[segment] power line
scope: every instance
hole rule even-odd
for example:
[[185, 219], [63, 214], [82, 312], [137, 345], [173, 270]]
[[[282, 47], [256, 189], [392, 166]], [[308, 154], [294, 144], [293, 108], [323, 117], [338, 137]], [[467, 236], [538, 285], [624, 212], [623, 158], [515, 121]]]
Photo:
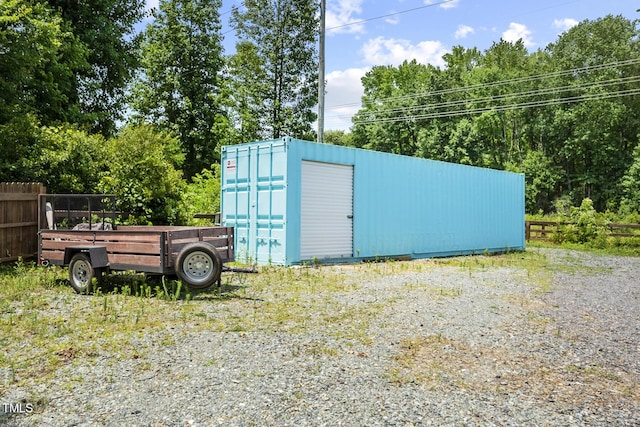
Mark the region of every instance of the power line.
[[426, 5], [405, 10], [397, 12], [387, 14], [365, 19], [344, 24], [328, 28], [326, 30], [332, 30], [342, 28], [349, 26], [356, 25], [380, 19], [407, 13], [427, 8], [433, 7], [444, 4], [454, 1], [455, 0], [444, 0], [442, 1]]
[[482, 108], [468, 109], [452, 111], [445, 111], [439, 112], [387, 118], [376, 118], [365, 120], [355, 120], [354, 124], [386, 123], [419, 119], [424, 120], [429, 119], [454, 117], [462, 115], [480, 114], [484, 112], [499, 111], [505, 111], [524, 108], [529, 108], [546, 106], [561, 105], [574, 102], [594, 100], [600, 100], [640, 94], [640, 88], [623, 90], [612, 92], [593, 94], [585, 94], [577, 96], [548, 100], [527, 102], [523, 103], [492, 106]]
[[[586, 93], [549, 99], [494, 105], [487, 105], [512, 99], [551, 95], [557, 95], [568, 92], [583, 91], [597, 89], [602, 90], [615, 85], [630, 84], [640, 82], [640, 76], [631, 76], [592, 82], [586, 82], [581, 84], [547, 87], [478, 98], [469, 98], [432, 104], [423, 104], [393, 108], [379, 111], [362, 111], [364, 118], [360, 120], [354, 120], [354, 124], [385, 123], [409, 120], [454, 117], [462, 115], [478, 114], [490, 111], [504, 111], [516, 109], [557, 105], [590, 100], [599, 100], [640, 94], [640, 88], [634, 89], [624, 89], [608, 92]], [[475, 90], [489, 89], [510, 84], [528, 82], [567, 75], [577, 75], [582, 73], [605, 69], [614, 69], [639, 63], [640, 59], [627, 60], [543, 74], [449, 89], [387, 98], [375, 101], [371, 104], [381, 106], [392, 101], [401, 101], [414, 99], [418, 97], [431, 97], [435, 95], [465, 93]], [[428, 108], [431, 112], [420, 113]], [[473, 104], [474, 108], [465, 108]], [[390, 114], [396, 117], [384, 117]]]
[[[365, 111], [361, 113], [369, 117], [392, 114], [401, 114], [396, 117], [379, 117], [369, 120], [354, 120], [354, 124], [361, 124], [420, 119], [438, 118], [480, 113], [487, 111], [501, 111], [512, 109], [551, 105], [556, 105], [585, 100], [607, 99], [613, 97], [629, 96], [637, 94], [635, 89], [596, 93], [525, 102], [515, 104], [493, 105], [478, 108], [478, 104], [488, 104], [512, 99], [539, 96], [597, 89], [601, 90], [611, 86], [636, 83], [640, 81], [640, 76], [633, 75], [606, 80], [572, 85], [545, 87], [526, 91], [506, 93], [478, 98], [467, 98], [460, 100], [448, 101], [432, 104], [421, 104], [394, 108], [381, 111]], [[368, 104], [366, 100], [360, 105], [376, 105], [380, 106], [393, 101], [403, 101], [418, 98], [427, 98], [439, 95], [448, 95], [460, 93], [467, 94], [474, 90], [485, 90], [517, 83], [525, 83], [571, 75], [576, 76], [601, 70], [611, 69], [617, 71], [621, 67], [634, 65], [640, 63], [640, 58], [559, 71], [467, 86], [378, 99]], [[354, 103], [328, 107], [328, 109], [335, 109], [358, 105]], [[450, 108], [444, 111], [433, 111], [429, 113], [418, 113], [428, 108], [432, 110]], [[332, 118], [352, 118], [348, 115], [332, 115]], [[476, 105], [474, 109], [464, 108], [469, 105]], [[453, 107], [464, 107], [457, 109]]]
[[[494, 82], [489, 82], [454, 88], [444, 89], [413, 94], [383, 98], [374, 101], [381, 103], [405, 100], [416, 98], [441, 95], [452, 94], [474, 90], [485, 89], [519, 83], [525, 83], [547, 78], [560, 77], [568, 75], [573, 75], [610, 68], [617, 67], [634, 65], [640, 63], [640, 58], [624, 60], [591, 66], [587, 66], [573, 69], [516, 78]], [[327, 109], [361, 105], [361, 103], [350, 103], [331, 106], [327, 107]]]
[[[397, 113], [406, 113], [426, 108], [433, 109], [441, 109], [447, 107], [462, 107], [471, 104], [483, 104], [517, 98], [522, 98], [553, 94], [558, 94], [564, 92], [576, 92], [574, 91], [596, 88], [603, 88], [615, 85], [640, 82], [640, 76], [631, 76], [627, 77], [595, 82], [590, 82], [577, 85], [570, 85], [537, 89], [529, 91], [503, 94], [478, 98], [469, 98], [465, 99], [432, 104], [423, 104], [387, 109], [377, 112], [382, 114]], [[377, 113], [372, 110], [372, 114]]]
[[[407, 13], [412, 12], [423, 9], [437, 6], [448, 3], [455, 0], [443, 0], [438, 2], [405, 10], [391, 13], [383, 15], [373, 17], [336, 26], [325, 29], [329, 31], [346, 27], [360, 24], [389, 17]], [[223, 36], [233, 31], [233, 28], [227, 31], [222, 33]], [[230, 10], [220, 15], [220, 16], [232, 12]]]

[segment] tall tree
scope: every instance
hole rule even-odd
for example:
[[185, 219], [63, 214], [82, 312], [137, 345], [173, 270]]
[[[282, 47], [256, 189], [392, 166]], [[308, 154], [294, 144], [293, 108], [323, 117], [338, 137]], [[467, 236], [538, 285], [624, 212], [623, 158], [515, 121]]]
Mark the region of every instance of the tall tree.
[[145, 30], [142, 46], [142, 68], [144, 75], [135, 87], [132, 106], [141, 117], [164, 129], [174, 131], [178, 137], [185, 156], [184, 173], [189, 178], [219, 160], [218, 145], [224, 140], [228, 125], [220, 99], [221, 75], [224, 64], [223, 49], [221, 41], [219, 11], [221, 0], [161, 0], [158, 10], [153, 12], [154, 20]]
[[86, 50], [74, 35], [69, 26], [59, 15], [45, 4], [23, 0], [3, 0], [0, 4], [0, 126], [31, 112], [44, 124], [66, 121], [72, 122], [78, 119], [78, 110], [75, 74], [88, 65], [86, 61]]
[[184, 216], [185, 210], [182, 205], [182, 195], [186, 187], [180, 168], [184, 158], [178, 140], [169, 132], [156, 130], [150, 125], [128, 125], [121, 129], [116, 136], [107, 141], [105, 156], [108, 170], [101, 174], [98, 186], [102, 192], [116, 195], [118, 210], [130, 215], [127, 221], [139, 224], [183, 224], [188, 220]]
[[[259, 74], [249, 81], [238, 81], [237, 85], [248, 85], [247, 90], [253, 92], [250, 98], [256, 103], [250, 109], [261, 114], [260, 122], [264, 124], [263, 136], [277, 138], [286, 135], [297, 137], [308, 135], [317, 116], [313, 110], [317, 100], [318, 59], [316, 43], [318, 28], [318, 2], [313, 0], [244, 0], [242, 9], [234, 5], [232, 11], [232, 24], [236, 30], [238, 39], [243, 43], [253, 44], [254, 50], [253, 57], [260, 61], [266, 80]], [[249, 49], [245, 46], [241, 51], [247, 53]]]
[[228, 85], [229, 114], [237, 135], [237, 143], [249, 142], [265, 138], [264, 129], [268, 128], [268, 111], [267, 106], [263, 101], [263, 95], [269, 92], [269, 82], [262, 58], [258, 54], [256, 45], [249, 42], [238, 42], [236, 46], [236, 53], [228, 59], [229, 78], [225, 80]]
[[29, 180], [35, 179], [27, 166], [28, 160], [40, 150], [39, 125], [54, 125], [61, 122], [73, 122], [80, 118], [78, 101], [74, 93], [76, 72], [87, 66], [85, 58], [86, 50], [74, 35], [63, 19], [45, 4], [23, 0], [1, 0], [0, 5], [0, 154], [0, 181]]
[[621, 195], [622, 199], [620, 205], [620, 213], [624, 214], [628, 214], [633, 212], [640, 213], [640, 144], [634, 149], [634, 161], [622, 179], [620, 184], [621, 190]]
[[[527, 92], [528, 87], [521, 78], [532, 75], [528, 53], [522, 41], [508, 42], [501, 39], [486, 50], [482, 59], [472, 73], [475, 88], [470, 95], [474, 100], [469, 104], [474, 108], [487, 110], [475, 118], [476, 128], [484, 136], [485, 166], [503, 169], [507, 163], [518, 163], [524, 156], [521, 133], [523, 125], [523, 109], [507, 109], [500, 112], [500, 108], [530, 101], [527, 97], [521, 95]], [[498, 111], [492, 110], [498, 106]]]
[[577, 204], [584, 198], [591, 198], [597, 210], [605, 210], [609, 201], [616, 203], [616, 185], [633, 162], [633, 152], [640, 130], [640, 101], [637, 96], [619, 96], [615, 94], [640, 88], [637, 77], [640, 73], [640, 46], [639, 41], [640, 31], [635, 24], [622, 16], [609, 16], [593, 21], [585, 20], [562, 35], [556, 43], [549, 45], [550, 59], [557, 70], [577, 70], [573, 73], [562, 75], [560, 84], [571, 89], [563, 97], [590, 96], [589, 100], [564, 105], [554, 108], [553, 148], [549, 153], [556, 163], [563, 166], [565, 177], [565, 189]]
[[430, 150], [424, 148], [424, 129], [429, 127], [423, 116], [436, 112], [432, 107], [438, 96], [433, 93], [438, 77], [438, 70], [430, 65], [418, 64], [416, 60], [402, 62], [398, 67], [390, 66], [375, 66], [362, 79], [364, 90], [363, 102], [364, 108], [353, 118], [357, 124], [354, 130], [354, 142], [357, 146], [404, 155], [416, 155]]
[[137, 66], [137, 47], [139, 39], [136, 35], [135, 25], [145, 16], [145, 0], [40, 0], [56, 10], [69, 25], [73, 33], [86, 48], [89, 65], [76, 74], [77, 82], [75, 87], [69, 89], [69, 95], [78, 99], [81, 106], [83, 123], [106, 136], [114, 133], [117, 121], [122, 118], [125, 92]]

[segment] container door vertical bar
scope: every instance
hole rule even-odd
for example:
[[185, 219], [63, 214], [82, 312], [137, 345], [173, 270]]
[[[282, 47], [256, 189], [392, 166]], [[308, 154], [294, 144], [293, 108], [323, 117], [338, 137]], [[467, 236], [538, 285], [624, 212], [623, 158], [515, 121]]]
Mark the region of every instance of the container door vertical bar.
[[251, 145], [249, 149], [248, 182], [247, 181], [248, 191], [248, 204], [247, 208], [248, 216], [248, 261], [252, 264], [256, 262], [256, 251], [258, 242], [256, 238], [257, 232], [257, 213], [258, 195], [256, 182], [259, 153], [259, 146]]

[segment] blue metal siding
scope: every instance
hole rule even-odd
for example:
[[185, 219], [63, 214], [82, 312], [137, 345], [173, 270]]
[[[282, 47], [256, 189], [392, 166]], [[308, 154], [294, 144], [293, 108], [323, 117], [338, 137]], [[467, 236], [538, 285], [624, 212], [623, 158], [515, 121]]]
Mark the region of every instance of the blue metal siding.
[[363, 257], [403, 255], [424, 256], [479, 252], [485, 250], [524, 249], [524, 177], [518, 174], [387, 154], [362, 151], [356, 161], [354, 207], [355, 226], [354, 235], [354, 246]]
[[306, 160], [354, 166], [353, 223], [353, 249], [355, 258], [372, 258], [378, 256], [398, 256], [427, 257], [524, 248], [524, 175], [345, 147], [320, 144], [286, 138], [223, 148], [223, 166], [226, 159], [236, 158], [236, 169], [223, 167], [223, 186], [222, 208], [224, 225], [236, 226], [236, 252], [241, 255], [243, 249], [260, 263], [293, 264], [300, 263], [300, 229], [302, 161]]

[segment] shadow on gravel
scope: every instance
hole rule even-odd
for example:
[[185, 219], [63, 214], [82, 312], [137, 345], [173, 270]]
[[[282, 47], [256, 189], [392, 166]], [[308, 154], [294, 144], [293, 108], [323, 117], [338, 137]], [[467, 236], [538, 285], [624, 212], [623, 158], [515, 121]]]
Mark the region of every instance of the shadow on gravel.
[[[123, 272], [125, 273], [113, 273], [104, 277], [93, 291], [84, 295], [89, 296], [98, 296], [118, 294], [132, 297], [155, 298], [166, 300], [172, 300], [223, 301], [234, 300], [257, 301], [262, 300], [244, 295], [247, 287], [242, 284], [237, 285], [229, 283], [224, 283], [200, 290], [189, 289], [176, 280], [158, 275], [148, 275]], [[56, 285], [70, 287], [69, 279], [56, 279]]]
[[251, 296], [244, 295], [246, 286], [228, 285], [223, 284], [220, 288], [216, 287], [201, 291], [196, 292], [192, 292], [192, 300], [203, 301], [227, 301], [231, 300], [248, 301], [255, 301], [260, 302], [264, 299], [249, 297]]

